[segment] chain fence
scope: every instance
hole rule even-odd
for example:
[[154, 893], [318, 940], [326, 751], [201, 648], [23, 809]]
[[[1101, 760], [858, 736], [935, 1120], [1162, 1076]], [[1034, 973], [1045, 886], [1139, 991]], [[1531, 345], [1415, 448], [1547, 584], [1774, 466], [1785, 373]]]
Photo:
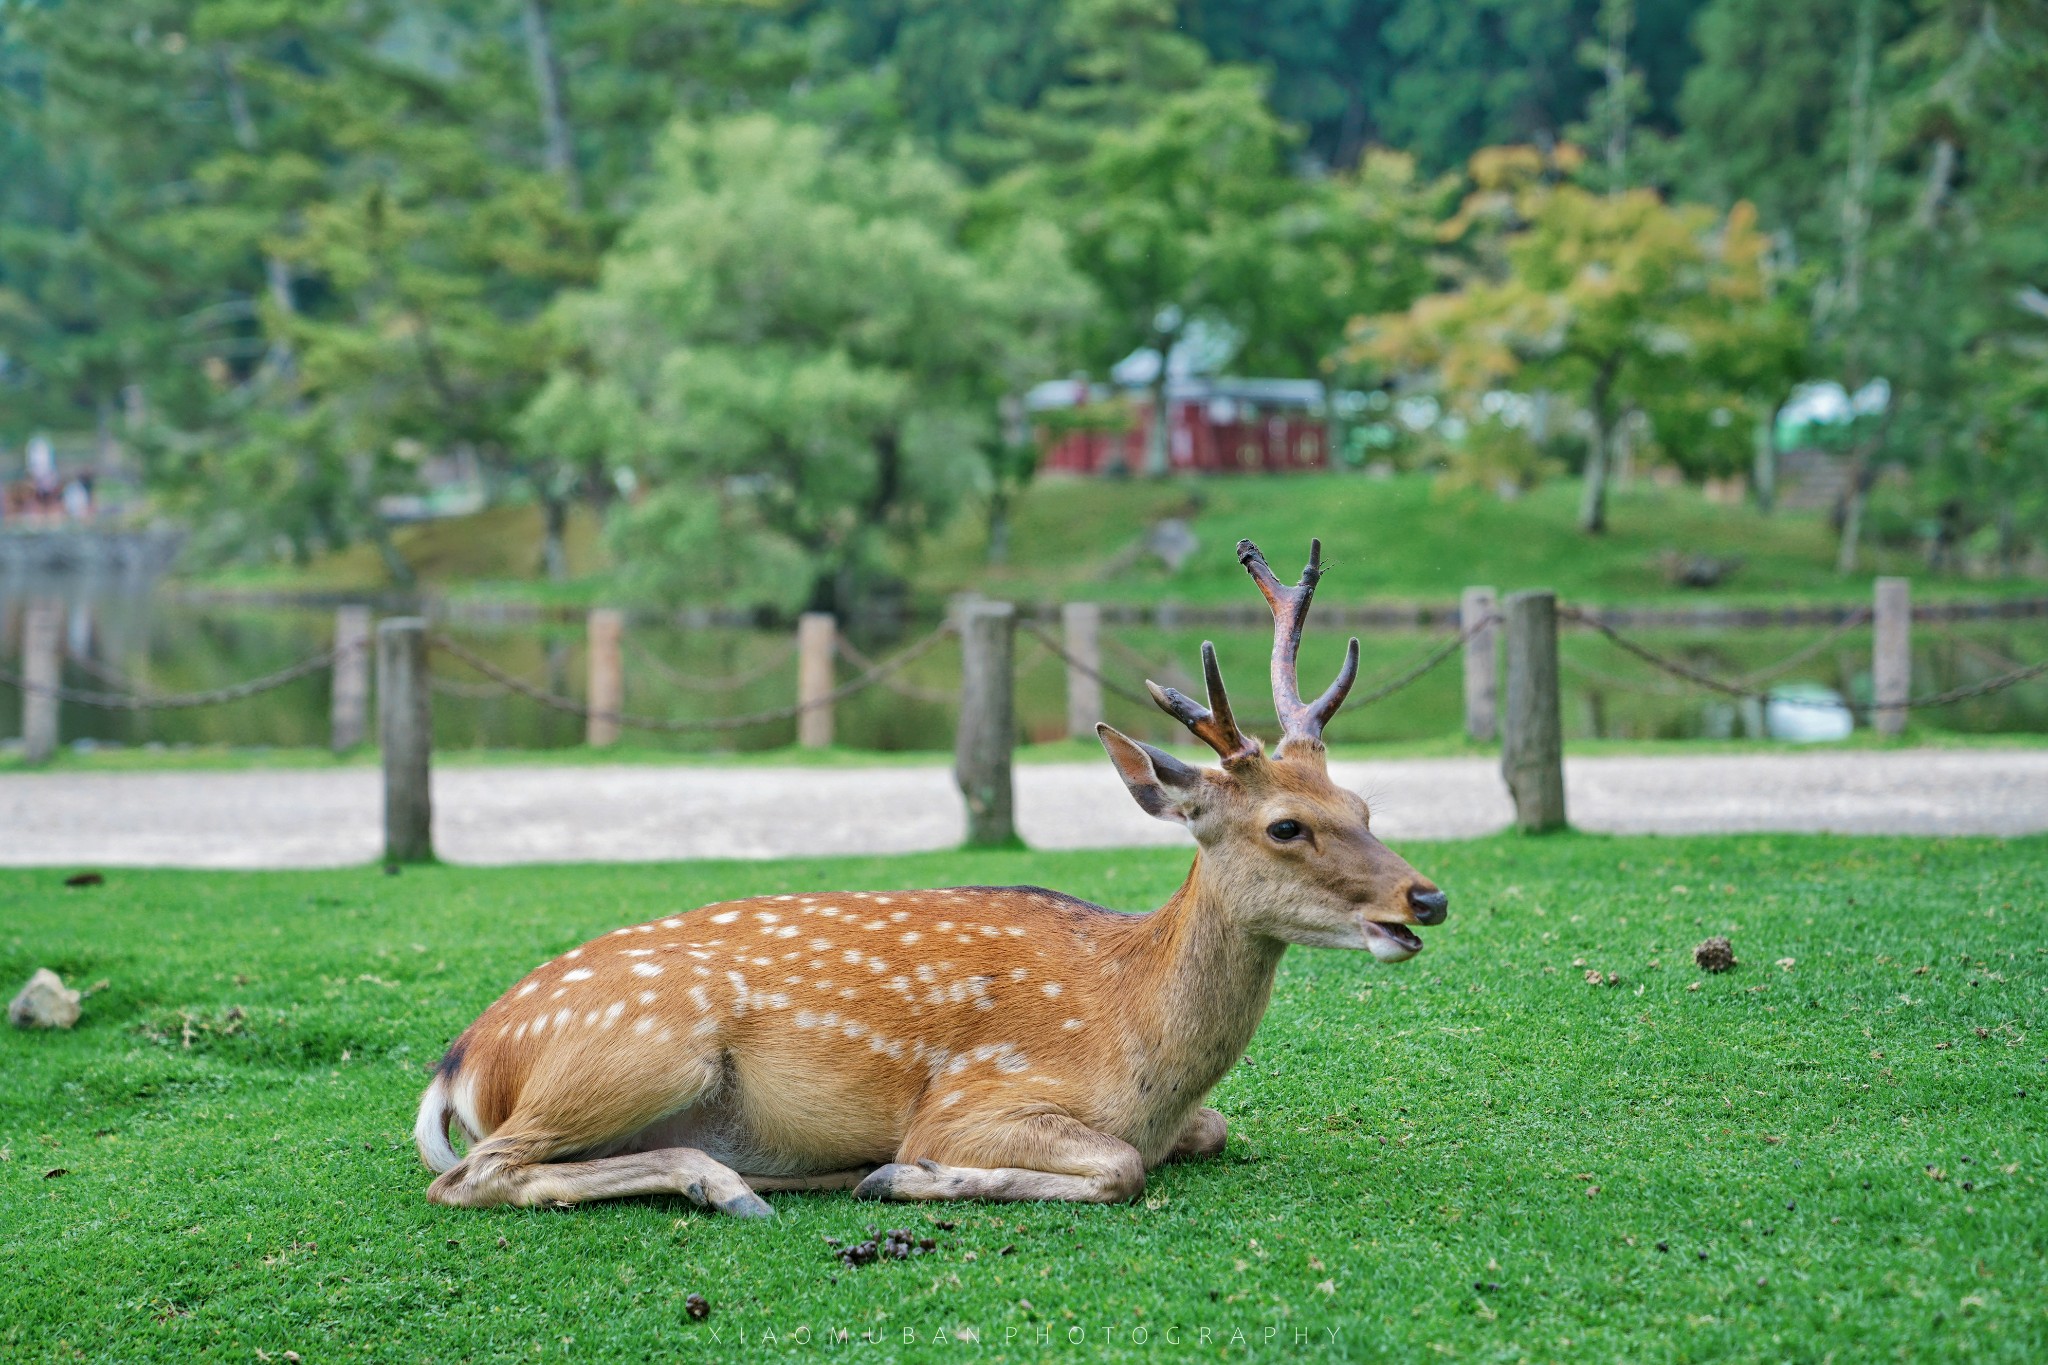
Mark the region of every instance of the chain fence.
[[[895, 676], [893, 670], [878, 674], [878, 682], [885, 689], [905, 698], [929, 704], [944, 705], [957, 704], [957, 694], [943, 689], [928, 688]], [[834, 631], [834, 649], [836, 654], [852, 667], [872, 672], [882, 667], [879, 663], [852, 644], [843, 633]]]
[[102, 709], [135, 711], [191, 709], [233, 702], [281, 688], [304, 677], [331, 667], [347, 650], [331, 648], [306, 657], [275, 672], [236, 684], [208, 690], [184, 693], [154, 693], [127, 689], [111, 692], [36, 683], [6, 666], [0, 666], [0, 681], [26, 694], [49, 696], [59, 700]]
[[666, 682], [681, 689], [700, 692], [732, 692], [762, 681], [783, 669], [797, 653], [797, 646], [793, 640], [787, 641], [767, 661], [743, 672], [721, 677], [700, 677], [683, 672], [666, 662], [628, 632], [621, 636], [625, 646], [637, 661], [645, 665]]
[[856, 695], [914, 661], [954, 634], [951, 624], [942, 626], [898, 653], [876, 663], [856, 677], [815, 698], [739, 716], [683, 719], [603, 711], [520, 678], [448, 636], [437, 632], [430, 637], [431, 647], [456, 659], [493, 682], [545, 707], [584, 718], [597, 715], [622, 727], [656, 733], [691, 733], [727, 731], [788, 720]]
[[1776, 664], [1734, 680], [1716, 677], [1631, 638], [1583, 608], [1559, 605], [1560, 617], [1595, 631], [1628, 654], [1662, 672], [1733, 699], [1832, 709], [1844, 705], [1862, 712], [1934, 709], [1993, 694], [2048, 673], [2048, 661], [2018, 666], [1996, 677], [1938, 692], [1911, 696], [1897, 703], [1859, 705], [1830, 699], [1798, 697], [1759, 689], [1754, 683], [1763, 677], [1779, 676], [1870, 618], [1867, 610], [1822, 638]]

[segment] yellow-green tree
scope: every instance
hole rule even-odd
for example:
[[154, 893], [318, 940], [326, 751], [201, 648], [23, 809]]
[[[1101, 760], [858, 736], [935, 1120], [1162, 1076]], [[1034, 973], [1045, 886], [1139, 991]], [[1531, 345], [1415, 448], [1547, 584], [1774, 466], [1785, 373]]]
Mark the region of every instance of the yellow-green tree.
[[1513, 387], [1576, 397], [1592, 422], [1579, 527], [1590, 534], [1604, 531], [1611, 450], [1617, 425], [1631, 409], [1644, 412], [1657, 430], [1698, 442], [1724, 430], [1731, 446], [1746, 440], [1759, 412], [1769, 412], [1795, 375], [1804, 340], [1803, 325], [1773, 297], [1766, 238], [1746, 203], [1721, 216], [1701, 206], [1668, 204], [1648, 189], [1608, 196], [1545, 180], [1541, 158], [1505, 150], [1473, 158], [1478, 190], [1445, 231], [1469, 251], [1471, 275], [1459, 288], [1426, 296], [1402, 312], [1360, 319], [1353, 324], [1350, 358], [1432, 377], [1453, 408], [1469, 407], [1490, 390]]

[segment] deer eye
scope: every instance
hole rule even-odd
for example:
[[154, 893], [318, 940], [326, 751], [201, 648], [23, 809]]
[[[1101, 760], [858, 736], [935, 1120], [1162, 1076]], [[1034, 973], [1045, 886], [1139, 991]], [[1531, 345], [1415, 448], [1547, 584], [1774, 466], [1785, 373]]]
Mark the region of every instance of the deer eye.
[[1275, 821], [1268, 826], [1267, 833], [1272, 839], [1282, 842], [1292, 841], [1300, 838], [1307, 832], [1300, 822], [1290, 819]]

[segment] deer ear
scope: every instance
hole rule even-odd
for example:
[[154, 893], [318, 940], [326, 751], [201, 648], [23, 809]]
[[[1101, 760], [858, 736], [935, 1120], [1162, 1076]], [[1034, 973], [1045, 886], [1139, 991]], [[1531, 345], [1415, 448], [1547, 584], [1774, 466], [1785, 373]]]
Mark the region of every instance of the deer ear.
[[1160, 749], [1132, 740], [1106, 724], [1098, 723], [1097, 733], [1129, 791], [1142, 809], [1157, 818], [1183, 824], [1188, 822], [1183, 800], [1200, 789], [1202, 778], [1200, 770], [1186, 765]]

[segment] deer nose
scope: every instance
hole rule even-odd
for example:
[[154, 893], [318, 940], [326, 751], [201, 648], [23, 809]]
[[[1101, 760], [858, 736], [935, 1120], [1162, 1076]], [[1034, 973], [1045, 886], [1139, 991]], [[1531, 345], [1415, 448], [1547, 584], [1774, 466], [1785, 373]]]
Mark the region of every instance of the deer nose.
[[1440, 889], [1423, 890], [1412, 885], [1408, 891], [1408, 897], [1416, 922], [1425, 925], [1434, 925], [1442, 923], [1447, 914], [1448, 894]]

